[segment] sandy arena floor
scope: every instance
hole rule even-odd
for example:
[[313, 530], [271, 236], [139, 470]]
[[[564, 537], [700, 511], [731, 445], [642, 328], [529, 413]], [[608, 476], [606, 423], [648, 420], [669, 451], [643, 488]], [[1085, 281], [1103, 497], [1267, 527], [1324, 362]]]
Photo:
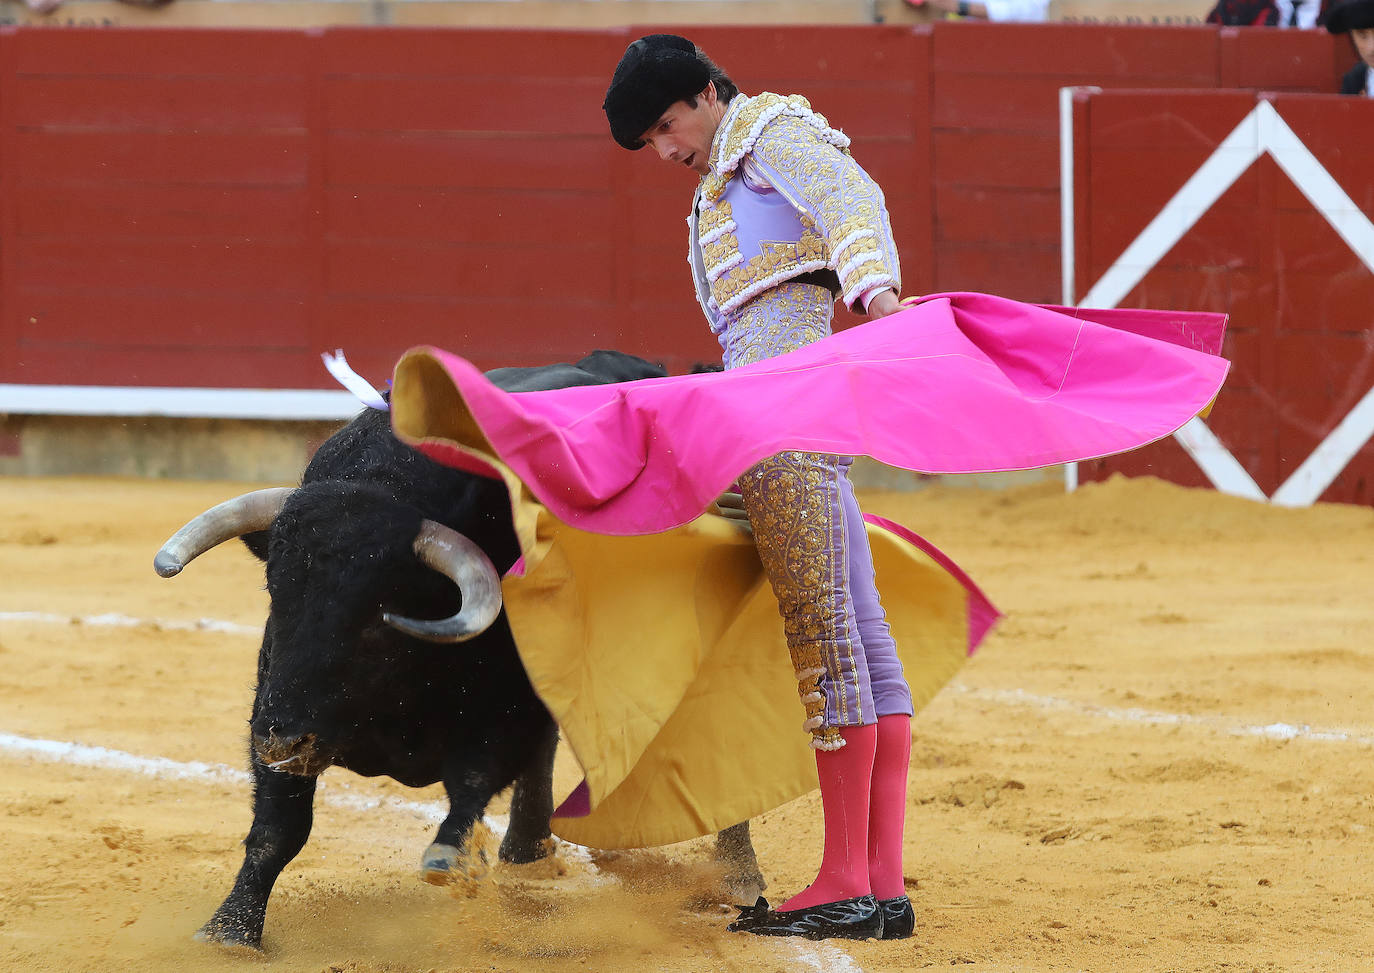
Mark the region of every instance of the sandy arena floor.
[[[326, 773], [310, 843], [279, 881], [268, 912], [264, 955], [239, 956], [191, 941], [232, 883], [249, 817], [243, 741], [264, 601], [260, 568], [239, 544], [212, 551], [171, 582], [153, 575], [152, 553], [186, 518], [240, 490], [238, 484], [0, 478], [0, 971], [272, 971], [276, 973], [421, 973], [425, 971], [899, 971], [956, 965], [982, 971], [1374, 971], [1374, 761], [1370, 688], [1374, 673], [1374, 509], [1330, 505], [1287, 511], [1147, 480], [1115, 481], [1066, 495], [1054, 486], [867, 495], [865, 506], [914, 526], [964, 564], [1009, 616], [976, 657], [915, 724], [906, 871], [918, 918], [918, 936], [906, 942], [832, 946], [731, 936], [699, 896], [712, 877], [705, 842], [595, 859], [565, 848], [553, 867], [497, 868], [469, 895], [453, 895], [415, 878], [442, 793]], [[813, 795], [757, 820], [755, 836], [772, 893], [782, 897], [807, 882], [818, 858], [820, 809]], [[177, 627], [204, 617], [234, 624], [219, 628]]]

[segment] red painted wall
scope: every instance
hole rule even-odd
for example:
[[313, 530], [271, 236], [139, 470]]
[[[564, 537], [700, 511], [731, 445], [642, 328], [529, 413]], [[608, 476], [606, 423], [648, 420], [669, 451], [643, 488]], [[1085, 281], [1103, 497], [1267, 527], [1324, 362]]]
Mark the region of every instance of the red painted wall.
[[[611, 143], [599, 108], [607, 78], [628, 40], [654, 28], [602, 31], [339, 29], [310, 31], [7, 29], [0, 31], [0, 382], [330, 388], [317, 355], [340, 346], [363, 374], [380, 381], [406, 346], [432, 342], [464, 353], [483, 366], [565, 359], [612, 345], [660, 359], [676, 370], [718, 354], [695, 307], [684, 257], [691, 176]], [[1057, 88], [1064, 84], [1331, 91], [1351, 55], [1339, 40], [1320, 33], [1183, 27], [950, 24], [918, 29], [885, 26], [694, 29], [689, 33], [749, 90], [800, 91], [854, 138], [854, 154], [886, 187], [910, 292], [975, 289], [1041, 302], [1059, 299]]]
[[[1136, 285], [1119, 306], [1227, 310], [1232, 315], [1224, 353], [1234, 365], [1207, 423], [1266, 494], [1273, 494], [1374, 385], [1374, 274], [1269, 154], [1254, 163]], [[1248, 93], [1189, 92], [1163, 98], [1156, 92], [1113, 92], [1085, 98], [1075, 105], [1076, 217], [1076, 277], [1081, 298], [1257, 103]], [[1266, 99], [1366, 219], [1374, 216], [1374, 100], [1306, 95], [1277, 95]], [[1082, 465], [1083, 476], [1096, 479], [1115, 471], [1153, 474], [1190, 485], [1207, 483], [1200, 469], [1175, 441], [1167, 440], [1137, 452]], [[1365, 446], [1321, 497], [1327, 501], [1374, 503], [1374, 442]]]

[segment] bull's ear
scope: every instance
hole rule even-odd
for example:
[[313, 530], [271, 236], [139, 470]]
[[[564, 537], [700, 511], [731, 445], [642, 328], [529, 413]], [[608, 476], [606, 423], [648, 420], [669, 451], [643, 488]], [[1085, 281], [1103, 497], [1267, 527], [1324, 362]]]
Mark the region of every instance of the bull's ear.
[[268, 559], [268, 549], [270, 534], [266, 529], [241, 535], [241, 539], [255, 557], [264, 562]]

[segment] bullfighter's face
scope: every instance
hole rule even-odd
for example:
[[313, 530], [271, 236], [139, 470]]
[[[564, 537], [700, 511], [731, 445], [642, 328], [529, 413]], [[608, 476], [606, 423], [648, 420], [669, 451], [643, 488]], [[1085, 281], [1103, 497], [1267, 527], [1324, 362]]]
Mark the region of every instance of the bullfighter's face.
[[710, 148], [726, 106], [719, 98], [713, 83], [709, 84], [695, 99], [695, 106], [686, 100], [676, 102], [652, 125], [639, 137], [665, 161], [685, 166], [704, 176], [709, 172]]
[[1374, 69], [1374, 28], [1357, 28], [1350, 31], [1352, 41], [1358, 54], [1365, 64]]

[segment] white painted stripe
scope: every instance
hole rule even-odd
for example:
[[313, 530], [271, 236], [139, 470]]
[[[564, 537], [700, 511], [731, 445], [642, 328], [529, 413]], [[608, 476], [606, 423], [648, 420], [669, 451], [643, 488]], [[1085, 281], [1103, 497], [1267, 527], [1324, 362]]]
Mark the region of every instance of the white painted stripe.
[[0, 611], [0, 622], [40, 624], [79, 625], [98, 627], [148, 627], [156, 629], [178, 631], [199, 631], [258, 637], [262, 637], [263, 625], [247, 625], [209, 618], [185, 621], [140, 618], [114, 613], [87, 615], [72, 615], [27, 611]]
[[[181, 762], [162, 757], [147, 757], [99, 746], [29, 737], [0, 732], [0, 750], [14, 755], [70, 765], [135, 774], [164, 780], [196, 780], [247, 787], [251, 782], [251, 776], [247, 771], [221, 764], [197, 761]], [[443, 802], [418, 802], [389, 797], [381, 798], [348, 793], [346, 784], [329, 782], [322, 779], [316, 784], [319, 798], [332, 806], [362, 812], [379, 809], [410, 814], [430, 823], [442, 822], [449, 811]], [[499, 835], [504, 833], [508, 816], [484, 816], [485, 823]]]
[[1374, 388], [1371, 388], [1362, 399], [1330, 434], [1315, 448], [1313, 452], [1276, 491], [1272, 498], [1274, 504], [1292, 507], [1308, 506], [1316, 502], [1354, 457], [1374, 435]]
[[1267, 150], [1300, 190], [1370, 270], [1374, 272], [1374, 225], [1286, 123], [1269, 102], [1261, 102], [1257, 107], [1260, 147]]
[[146, 416], [278, 420], [349, 420], [360, 411], [360, 402], [346, 391], [297, 389], [293, 390], [77, 386], [0, 384], [0, 413], [59, 415], [120, 416]]
[[196, 761], [183, 763], [160, 757], [143, 757], [121, 751], [83, 744], [26, 737], [8, 733], [0, 733], [0, 750], [23, 756], [80, 766], [115, 770], [166, 779], [207, 779], [217, 783], [245, 784], [249, 781], [247, 772], [225, 765]]
[[1193, 174], [1083, 298], [1081, 306], [1089, 308], [1114, 308], [1188, 231], [1195, 225], [1197, 221], [1258, 158], [1263, 150], [1259, 136], [1258, 109], [1251, 111], [1228, 135], [1202, 166]]
[[1244, 468], [1214, 434], [1201, 418], [1195, 417], [1173, 434], [1177, 440], [1193, 459], [1219, 491], [1248, 499], [1265, 502], [1267, 497]]
[[982, 689], [954, 683], [949, 687], [954, 691], [981, 701], [1039, 709], [1110, 721], [1169, 726], [1190, 726], [1230, 735], [1257, 737], [1282, 740], [1302, 739], [1319, 742], [1350, 743], [1362, 746], [1374, 746], [1374, 728], [1324, 728], [1281, 722], [1257, 724], [1222, 716], [1183, 714], [1134, 708], [1117, 708], [1051, 696], [1033, 694], [1021, 689]]
[[838, 948], [826, 942], [806, 942], [789, 939], [787, 943], [792, 946], [794, 953], [804, 969], [818, 971], [818, 973], [864, 973], [853, 958]]

